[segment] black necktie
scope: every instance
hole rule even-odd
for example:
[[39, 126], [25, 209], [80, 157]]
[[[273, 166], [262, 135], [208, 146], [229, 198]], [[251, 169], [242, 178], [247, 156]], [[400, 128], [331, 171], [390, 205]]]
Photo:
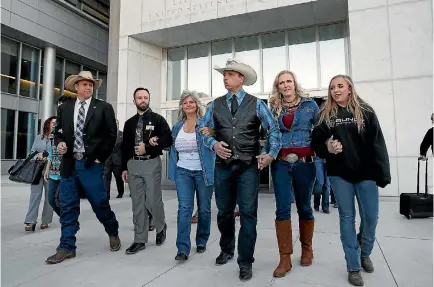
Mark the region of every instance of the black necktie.
[[234, 116], [238, 108], [238, 103], [236, 95], [235, 94], [232, 96], [231, 107], [232, 115]]

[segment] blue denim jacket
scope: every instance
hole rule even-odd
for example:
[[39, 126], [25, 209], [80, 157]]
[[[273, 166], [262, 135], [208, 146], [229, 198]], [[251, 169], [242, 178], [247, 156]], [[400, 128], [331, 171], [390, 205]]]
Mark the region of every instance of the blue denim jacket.
[[[206, 186], [210, 186], [214, 184], [215, 153], [208, 147], [204, 143], [205, 139], [209, 138], [209, 136], [206, 136], [199, 132], [199, 119], [196, 125], [196, 140], [199, 148], [198, 148], [204, 179]], [[172, 133], [173, 143], [170, 149], [169, 156], [169, 163], [168, 176], [169, 180], [175, 181], [175, 176], [177, 165], [178, 157], [178, 153], [175, 147], [175, 141], [181, 128], [183, 127], [184, 121], [179, 121], [174, 125], [172, 129]]]
[[[278, 123], [280, 131], [282, 135], [281, 140], [282, 148], [296, 148], [307, 147], [311, 146], [311, 133], [317, 116], [319, 111], [318, 105], [316, 103], [312, 98], [303, 97], [298, 108], [295, 113], [293, 122], [291, 128], [287, 129], [284, 125], [282, 121], [283, 117], [286, 113], [284, 108], [278, 118]], [[266, 150], [269, 144], [267, 140], [264, 150]]]

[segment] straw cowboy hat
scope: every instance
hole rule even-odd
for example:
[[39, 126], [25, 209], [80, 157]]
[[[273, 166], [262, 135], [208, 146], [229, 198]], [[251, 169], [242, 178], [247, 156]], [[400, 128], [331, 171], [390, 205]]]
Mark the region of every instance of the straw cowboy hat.
[[99, 79], [94, 79], [91, 72], [89, 71], [82, 71], [77, 75], [72, 75], [68, 77], [65, 81], [65, 85], [66, 89], [70, 91], [75, 93], [76, 92], [75, 85], [77, 82], [84, 80], [93, 82], [94, 86], [94, 89], [98, 89], [101, 85], [103, 80]]
[[226, 71], [234, 71], [238, 72], [244, 76], [244, 85], [245, 85], [249, 86], [254, 84], [257, 80], [257, 75], [253, 68], [246, 64], [242, 63], [239, 61], [235, 59], [228, 59], [228, 60], [225, 67], [221, 68], [217, 66], [214, 66], [214, 69], [222, 74]]

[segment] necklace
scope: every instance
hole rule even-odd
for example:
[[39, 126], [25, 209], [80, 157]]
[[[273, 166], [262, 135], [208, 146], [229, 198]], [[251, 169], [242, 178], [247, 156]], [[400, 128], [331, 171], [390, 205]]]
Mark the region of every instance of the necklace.
[[293, 100], [289, 101], [286, 101], [283, 97], [282, 100], [283, 104], [285, 107], [289, 107], [289, 108], [297, 106], [299, 103], [299, 99], [300, 99], [297, 95]]

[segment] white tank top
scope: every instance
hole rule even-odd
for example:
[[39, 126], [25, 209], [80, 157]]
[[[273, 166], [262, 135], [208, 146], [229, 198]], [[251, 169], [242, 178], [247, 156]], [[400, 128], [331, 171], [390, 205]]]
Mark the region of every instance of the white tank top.
[[189, 170], [202, 170], [199, 153], [198, 152], [198, 148], [196, 138], [196, 132], [190, 133], [186, 133], [182, 126], [179, 132], [175, 141], [175, 147], [178, 152], [179, 157], [177, 165], [182, 168]]

